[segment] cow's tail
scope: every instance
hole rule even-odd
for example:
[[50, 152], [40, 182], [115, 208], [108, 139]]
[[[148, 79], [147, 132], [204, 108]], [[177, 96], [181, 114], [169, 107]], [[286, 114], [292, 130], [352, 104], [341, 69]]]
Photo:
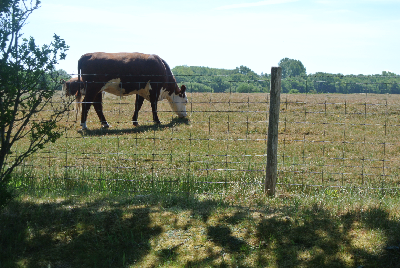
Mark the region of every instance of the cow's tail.
[[[82, 63], [82, 58], [84, 57], [81, 57], [78, 61], [78, 83], [79, 87], [77, 91], [75, 97], [76, 95], [75, 106], [76, 120], [78, 120], [78, 115], [81, 110], [82, 104], [82, 96], [80, 83]], [[83, 81], [82, 82], [82, 88], [84, 88]]]
[[80, 73], [82, 65], [82, 56], [78, 61], [78, 84], [80, 81], [81, 73]]

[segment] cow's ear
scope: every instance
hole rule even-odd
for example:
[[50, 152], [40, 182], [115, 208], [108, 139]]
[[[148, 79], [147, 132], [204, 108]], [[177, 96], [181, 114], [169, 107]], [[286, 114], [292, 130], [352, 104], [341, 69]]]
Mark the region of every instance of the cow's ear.
[[185, 93], [186, 89], [186, 87], [187, 86], [183, 85], [181, 87], [181, 94]]

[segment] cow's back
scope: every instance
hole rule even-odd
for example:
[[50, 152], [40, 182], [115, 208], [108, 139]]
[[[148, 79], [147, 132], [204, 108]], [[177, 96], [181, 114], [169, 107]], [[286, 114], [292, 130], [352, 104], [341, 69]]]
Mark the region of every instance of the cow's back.
[[103, 82], [112, 79], [119, 78], [124, 82], [139, 82], [139, 80], [148, 81], [150, 77], [151, 80], [160, 82], [164, 80], [167, 74], [166, 69], [162, 60], [159, 56], [150, 54], [134, 53], [108, 53], [99, 52], [95, 53], [87, 53], [81, 57], [78, 63], [78, 67], [81, 71], [81, 75], [85, 78], [84, 81], [92, 81]]

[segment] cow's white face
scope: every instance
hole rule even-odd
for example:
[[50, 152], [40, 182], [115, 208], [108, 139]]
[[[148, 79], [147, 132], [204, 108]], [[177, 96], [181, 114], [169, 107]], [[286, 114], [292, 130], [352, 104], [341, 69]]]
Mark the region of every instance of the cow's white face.
[[182, 118], [187, 116], [186, 109], [186, 105], [188, 101], [186, 94], [178, 94], [172, 93], [168, 99], [168, 100], [172, 109], [178, 116], [178, 117]]

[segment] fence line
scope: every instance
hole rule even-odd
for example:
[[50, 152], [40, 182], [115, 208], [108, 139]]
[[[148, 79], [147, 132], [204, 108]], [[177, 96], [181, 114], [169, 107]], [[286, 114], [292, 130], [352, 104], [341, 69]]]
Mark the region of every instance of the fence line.
[[[266, 172], [268, 128], [270, 98], [268, 93], [236, 93], [236, 84], [244, 81], [230, 81], [230, 87], [223, 93], [191, 92], [190, 82], [187, 87], [189, 121], [178, 120], [165, 102], [159, 102], [159, 114], [163, 125], [153, 126], [150, 105], [144, 104], [139, 116], [142, 126], [134, 128], [130, 120], [133, 113], [134, 97], [122, 98], [106, 94], [104, 98], [104, 110], [112, 129], [101, 130], [96, 113], [91, 109], [88, 117], [89, 131], [81, 133], [71, 108], [61, 126], [65, 129], [63, 138], [25, 162], [19, 169], [27, 176], [26, 186], [41, 189], [72, 189], [79, 188], [96, 191], [148, 192], [162, 190], [167, 192], [180, 191], [215, 192], [228, 191], [236, 187], [262, 190]], [[392, 190], [399, 190], [400, 159], [398, 155], [400, 148], [398, 137], [400, 133], [400, 95], [392, 94], [328, 94], [304, 94], [281, 94], [278, 151], [278, 190], [289, 188], [316, 188], [323, 187]], [[314, 76], [315, 81], [328, 86], [336, 82], [322, 81], [323, 76]], [[346, 84], [362, 86], [399, 83], [355, 83]], [[264, 80], [254, 80], [245, 83], [270, 83], [270, 79]], [[55, 102], [63, 100], [59, 97]]]

